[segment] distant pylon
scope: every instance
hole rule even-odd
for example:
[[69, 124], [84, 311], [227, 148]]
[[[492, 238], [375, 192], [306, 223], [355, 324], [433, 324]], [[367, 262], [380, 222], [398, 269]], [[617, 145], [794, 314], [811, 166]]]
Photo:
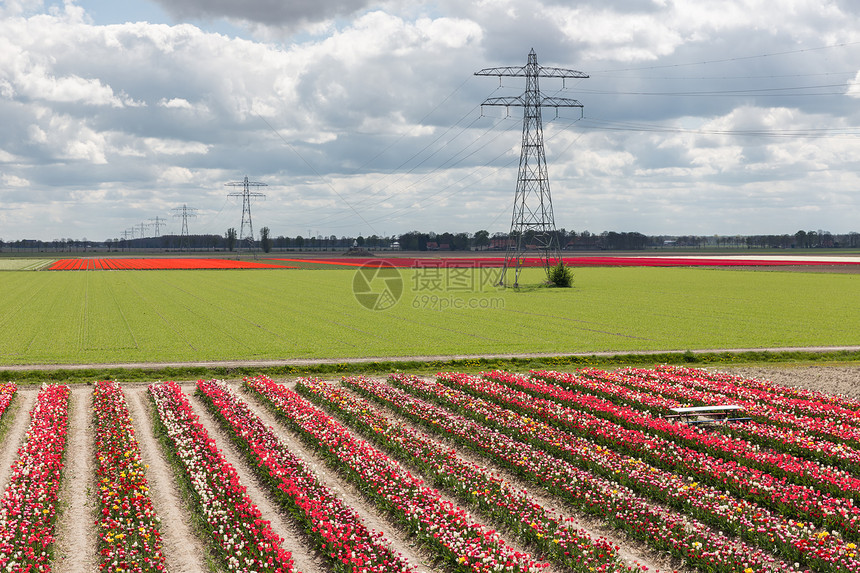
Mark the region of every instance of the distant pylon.
[[172, 209], [174, 212], [174, 217], [181, 217], [182, 219], [179, 250], [183, 251], [189, 247], [189, 238], [188, 225], [187, 221], [188, 217], [196, 217], [195, 208], [188, 208], [184, 203], [183, 206]]
[[155, 236], [157, 237], [161, 236], [160, 231], [160, 227], [165, 224], [166, 220], [157, 216], [153, 218], [148, 219], [153, 222], [152, 225], [155, 226]]
[[573, 70], [539, 66], [534, 49], [529, 52], [527, 66], [515, 67], [487, 68], [474, 73], [479, 76], [526, 77], [526, 89], [522, 96], [487, 98], [482, 105], [507, 107], [514, 106], [523, 106], [522, 147], [510, 231], [504, 264], [500, 272], [499, 285], [507, 287], [507, 273], [511, 265], [515, 269], [513, 287], [518, 287], [518, 279], [526, 253], [534, 246], [549, 278], [550, 268], [560, 260], [560, 249], [555, 224], [544, 148], [541, 111], [541, 107], [584, 107], [575, 99], [542, 96], [539, 87], [538, 77], [569, 78], [589, 78], [587, 74]]
[[254, 250], [254, 237], [252, 223], [250, 204], [252, 198], [265, 198], [265, 194], [258, 192], [249, 191], [251, 186], [258, 187], [267, 186], [267, 183], [255, 182], [251, 182], [246, 175], [242, 182], [229, 182], [225, 184], [228, 186], [243, 186], [243, 192], [232, 192], [227, 195], [230, 197], [242, 197], [243, 201], [243, 210], [239, 236], [238, 238], [240, 243], [245, 239], [249, 250]]

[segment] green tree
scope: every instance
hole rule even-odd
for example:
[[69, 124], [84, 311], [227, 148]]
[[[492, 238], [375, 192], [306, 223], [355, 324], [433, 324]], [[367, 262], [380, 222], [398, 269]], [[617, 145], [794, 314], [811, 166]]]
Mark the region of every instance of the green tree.
[[573, 273], [571, 268], [564, 265], [563, 261], [559, 260], [558, 264], [550, 268], [549, 273], [549, 282], [556, 287], [569, 288], [572, 286], [573, 280]]
[[226, 244], [229, 251], [233, 251], [236, 244], [237, 238], [237, 234], [236, 229], [231, 227], [227, 229], [225, 236]]
[[479, 250], [484, 250], [490, 243], [490, 233], [486, 230], [480, 230], [474, 233], [473, 242], [474, 246]]
[[263, 227], [260, 232], [260, 238], [261, 246], [262, 250], [266, 253], [270, 253], [272, 246], [272, 241], [270, 237], [270, 229], [267, 227]]

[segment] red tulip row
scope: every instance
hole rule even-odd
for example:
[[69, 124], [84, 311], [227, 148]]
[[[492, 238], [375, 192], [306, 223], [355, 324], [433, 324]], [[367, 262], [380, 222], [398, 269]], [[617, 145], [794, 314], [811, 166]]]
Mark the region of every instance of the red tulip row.
[[499, 534], [474, 522], [463, 509], [441, 498], [439, 494], [385, 455], [366, 443], [356, 439], [340, 424], [294, 392], [265, 377], [246, 379], [247, 386], [260, 394], [270, 403], [288, 424], [354, 480], [363, 491], [432, 547], [458, 571], [489, 572], [533, 572], [545, 569], [549, 565], [535, 560], [528, 554], [515, 550], [506, 544]]
[[[695, 388], [750, 400], [762, 402], [801, 414], [831, 418], [839, 418], [852, 425], [860, 426], [860, 401], [844, 397], [832, 397], [820, 393], [784, 387], [771, 383], [759, 382], [724, 373], [712, 373], [704, 370], [672, 366], [662, 366], [654, 369], [655, 373], [666, 378], [681, 380]], [[636, 374], [639, 370], [631, 369], [622, 372]]]
[[[452, 438], [507, 467], [571, 503], [583, 511], [600, 517], [608, 524], [624, 531], [659, 551], [666, 551], [705, 572], [756, 573], [770, 571], [800, 571], [799, 564], [790, 565], [774, 559], [768, 551], [763, 551], [708, 527], [694, 517], [650, 503], [628, 487], [576, 467], [569, 462], [549, 454], [546, 450], [492, 430], [479, 421], [474, 421], [423, 401], [381, 382], [352, 378], [344, 381], [347, 385], [381, 402], [412, 420]], [[392, 382], [413, 392], [444, 401], [455, 391], [434, 382], [427, 382], [408, 375], [391, 375]], [[467, 400], [478, 401], [464, 396]]]
[[95, 430], [96, 473], [98, 484], [97, 496], [100, 503], [97, 525], [99, 538], [100, 570], [104, 571], [147, 572], [164, 571], [165, 563], [158, 524], [159, 520], [152, 506], [138, 444], [134, 434], [131, 417], [120, 386], [116, 382], [102, 381], [97, 383], [94, 392], [93, 418]]
[[[642, 375], [649, 371], [640, 372], [628, 371], [627, 374], [618, 373], [615, 379], [622, 380], [625, 385], [643, 389], [656, 385], [660, 394], [664, 396], [700, 405], [715, 405], [729, 403], [741, 406], [746, 415], [762, 423], [774, 424], [801, 430], [805, 434], [815, 436], [838, 443], [847, 443], [855, 448], [860, 448], [860, 427], [840, 421], [785, 411], [766, 403], [722, 394], [691, 387], [695, 383], [689, 378], [661, 373], [657, 381], [655, 374]], [[593, 375], [601, 380], [607, 374], [599, 371], [584, 371], [579, 374]]]
[[17, 391], [17, 387], [14, 382], [0, 383], [0, 419], [12, 401]]
[[69, 387], [62, 385], [46, 385], [40, 389], [35, 407], [30, 413], [31, 421], [26, 434], [26, 441], [18, 450], [9, 483], [0, 502], [0, 571], [15, 573], [22, 572], [47, 572], [51, 570], [50, 564], [54, 539], [54, 528], [68, 422]]
[[621, 455], [607, 448], [603, 448], [590, 441], [567, 434], [531, 418], [525, 417], [460, 391], [443, 392], [444, 399], [477, 420], [484, 421], [513, 436], [552, 451], [582, 468], [627, 486], [641, 494], [665, 503], [728, 532], [736, 534], [767, 549], [776, 548], [786, 560], [800, 562], [817, 570], [830, 571], [843, 566], [846, 572], [860, 566], [860, 558], [851, 557], [853, 550], [837, 538], [829, 534], [822, 536], [812, 524], [788, 519], [755, 504], [741, 500], [719, 489], [701, 485], [688, 478], [650, 466], [637, 458]]
[[[853, 497], [860, 502], [860, 479], [849, 472], [784, 452], [762, 447], [743, 439], [718, 433], [706, 432], [686, 424], [678, 424], [633, 408], [602, 398], [564, 389], [545, 381], [502, 372], [493, 372], [489, 377], [538, 398], [552, 410], [557, 403], [579, 410], [585, 410], [627, 428], [652, 432], [672, 442], [701, 451], [707, 454], [743, 464], [802, 485], [809, 485], [837, 497]], [[578, 378], [575, 374], [548, 372], [536, 373], [547, 380], [564, 384], [576, 384]], [[607, 383], [607, 391], [613, 390]]]
[[[671, 414], [670, 409], [682, 405], [703, 405], [707, 402], [714, 404], [726, 403], [704, 391], [687, 389], [664, 397], [660, 392], [664, 384], [660, 378], [659, 371], [640, 370], [634, 378], [630, 371], [621, 372], [581, 371], [579, 375], [555, 373], [544, 371], [532, 371], [532, 376], [554, 383], [568, 390], [598, 395], [616, 403], [625, 404], [660, 415]], [[860, 477], [860, 450], [847, 445], [813, 437], [796, 429], [751, 421], [742, 424], [722, 425], [717, 428], [720, 432], [783, 452], [832, 466]], [[848, 484], [842, 484], [844, 489], [836, 489], [835, 493], [853, 497], [860, 502], [860, 491]], [[783, 470], [780, 464], [773, 472]], [[683, 397], [688, 401], [680, 402]]]
[[[688, 369], [671, 370], [665, 367], [652, 370], [628, 370], [609, 373], [598, 371], [584, 371], [580, 373], [592, 378], [597, 385], [608, 379], [632, 388], [657, 394], [668, 399], [675, 399], [697, 405], [738, 404], [745, 408], [745, 415], [751, 416], [758, 422], [735, 429], [738, 434], [786, 451], [834, 465], [860, 476], [860, 444], [852, 426], [818, 418], [787, 413], [763, 403], [738, 399], [703, 389], [695, 377], [685, 378], [684, 373], [697, 373], [702, 371]], [[780, 440], [785, 445], [781, 448], [774, 443]]]
[[831, 395], [816, 391], [777, 384], [769, 380], [736, 376], [726, 373], [710, 372], [705, 370], [675, 365], [659, 365], [654, 367], [655, 371], [672, 375], [685, 376], [692, 378], [695, 382], [697, 387], [708, 388], [708, 381], [726, 382], [749, 388], [796, 398], [812, 400], [819, 402], [834, 404], [854, 410], [860, 410], [860, 400], [842, 395]]
[[392, 550], [383, 535], [369, 531], [357, 513], [320, 482], [303, 461], [292, 453], [270, 428], [224, 382], [199, 380], [197, 389], [244, 451], [251, 462], [270, 485], [274, 494], [282, 503], [302, 524], [319, 549], [330, 558], [335, 570], [363, 573], [409, 572], [415, 569], [403, 557]]
[[194, 413], [186, 396], [175, 382], [151, 384], [148, 389], [157, 413], [160, 427], [196, 498], [197, 505], [213, 537], [213, 546], [221, 557], [228, 571], [245, 571], [286, 573], [292, 571], [292, 559], [290, 553], [281, 547], [282, 540], [272, 530], [268, 521], [262, 519], [260, 511], [247, 495], [235, 469], [227, 462]]
[[[692, 428], [647, 416], [637, 411], [620, 407], [600, 398], [564, 391], [568, 394], [565, 404], [576, 404], [579, 409], [569, 408], [551, 400], [541, 399], [490, 379], [446, 373], [439, 378], [442, 382], [490, 399], [504, 406], [541, 419], [548, 423], [589, 438], [628, 455], [638, 456], [654, 465], [685, 474], [720, 488], [727, 488], [739, 497], [751, 500], [797, 518], [810, 521], [819, 526], [838, 529], [852, 539], [860, 539], [860, 510], [852, 500], [828, 495], [810, 486], [792, 483], [736, 461], [722, 459], [707, 452], [726, 453], [719, 450], [725, 436], [698, 433]], [[538, 387], [553, 386], [536, 380], [528, 381], [507, 373], [495, 373], [496, 377], [505, 378], [507, 382]], [[682, 437], [690, 442], [701, 440], [703, 452], [668, 440], [665, 436]], [[600, 413], [624, 424], [620, 424], [589, 413]]]
[[542, 506], [526, 492], [518, 489], [477, 465], [464, 460], [452, 449], [440, 446], [420, 433], [393, 421], [364, 400], [356, 398], [334, 384], [315, 379], [300, 379], [296, 390], [301, 394], [335, 411], [355, 428], [359, 428], [379, 445], [398, 455], [406, 461], [420, 466], [432, 476], [437, 484], [442, 484], [455, 492], [461, 498], [503, 522], [520, 535], [526, 543], [532, 543], [540, 547], [548, 557], [571, 571], [590, 572], [624, 572], [637, 570], [622, 563], [616, 554], [617, 549], [604, 539], [592, 540], [588, 533], [577, 529], [571, 518], [565, 518]]

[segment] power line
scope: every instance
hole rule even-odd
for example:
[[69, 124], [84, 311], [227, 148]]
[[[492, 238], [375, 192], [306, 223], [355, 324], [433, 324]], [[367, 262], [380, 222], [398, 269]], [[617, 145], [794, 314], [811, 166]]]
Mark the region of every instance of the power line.
[[732, 62], [763, 58], [767, 58], [802, 53], [853, 46], [860, 44], [860, 40], [856, 42], [848, 42], [828, 45], [811, 48], [807, 48], [770, 53], [746, 56], [742, 56], [727, 58], [684, 63], [622, 68], [594, 71], [588, 72], [592, 75], [623, 71], [633, 71], [665, 69], [695, 66]]
[[607, 131], [672, 133], [699, 135], [711, 135], [774, 138], [794, 138], [817, 139], [823, 138], [844, 139], [855, 139], [860, 136], [860, 127], [832, 128], [776, 129], [752, 129], [742, 130], [720, 129], [693, 129], [664, 125], [614, 121], [588, 117], [584, 117], [580, 120], [582, 129], [587, 129]]

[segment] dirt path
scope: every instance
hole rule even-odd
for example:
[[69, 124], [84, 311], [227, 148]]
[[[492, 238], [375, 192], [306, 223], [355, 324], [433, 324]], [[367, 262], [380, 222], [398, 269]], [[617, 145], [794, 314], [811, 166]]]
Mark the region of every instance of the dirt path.
[[173, 471], [166, 459], [154, 431], [150, 406], [145, 385], [126, 385], [124, 392], [131, 416], [140, 450], [142, 462], [147, 465], [146, 474], [153, 507], [161, 521], [162, 544], [168, 570], [174, 573], [204, 573], [208, 571], [205, 565], [206, 552], [203, 545], [194, 532], [188, 509], [178, 493]]
[[494, 359], [566, 357], [571, 356], [589, 357], [593, 356], [608, 357], [623, 355], [638, 355], [642, 356], [672, 353], [680, 354], [690, 352], [694, 354], [766, 352], [778, 353], [785, 352], [804, 352], [819, 353], [844, 351], [853, 352], [860, 351], [860, 345], [848, 346], [820, 346], [757, 348], [723, 348], [690, 350], [686, 349], [673, 349], [637, 351], [633, 350], [624, 352], [610, 351], [563, 353], [524, 353], [441, 355], [376, 356], [364, 357], [314, 358], [258, 360], [238, 360], [171, 362], [103, 363], [61, 364], [14, 364], [0, 365], [0, 371], [81, 370], [137, 369], [156, 370], [167, 368], [260, 368], [290, 366], [309, 366], [323, 364], [356, 364], [378, 362], [388, 363], [395, 362], [441, 362], [479, 358]]
[[16, 460], [19, 447], [23, 442], [30, 423], [30, 412], [35, 405], [38, 389], [19, 389], [15, 398], [9, 409], [4, 414], [4, 423], [8, 424], [7, 430], [0, 446], [0, 492], [5, 491], [11, 477], [12, 463]]
[[58, 517], [53, 568], [58, 573], [98, 572], [99, 568], [97, 561], [97, 532], [94, 524], [95, 514], [95, 475], [93, 445], [94, 431], [92, 419], [93, 387], [88, 385], [71, 387], [65, 461], [62, 484], [59, 499], [62, 514]]
[[793, 366], [789, 365], [778, 368], [758, 367], [725, 367], [713, 368], [709, 370], [717, 370], [746, 377], [764, 379], [783, 385], [806, 389], [833, 395], [839, 394], [860, 400], [860, 366]]

